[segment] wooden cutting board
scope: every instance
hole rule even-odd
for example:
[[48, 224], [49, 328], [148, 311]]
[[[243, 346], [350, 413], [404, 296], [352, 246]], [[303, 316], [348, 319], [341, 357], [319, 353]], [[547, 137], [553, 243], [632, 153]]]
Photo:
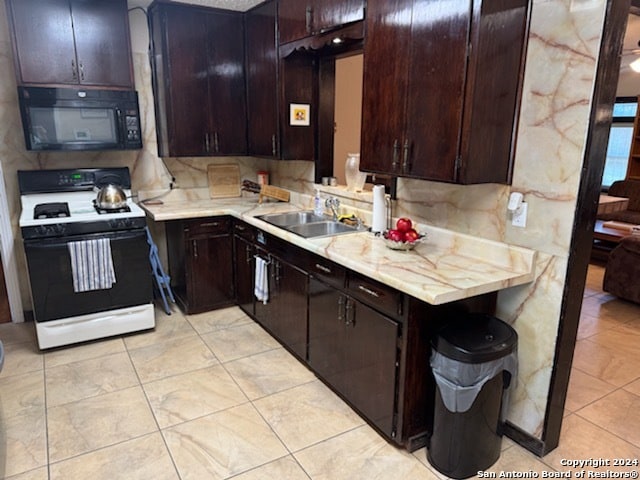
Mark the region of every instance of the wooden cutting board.
[[240, 170], [238, 165], [229, 164], [223, 165], [208, 165], [207, 170], [210, 198], [235, 197], [241, 196]]

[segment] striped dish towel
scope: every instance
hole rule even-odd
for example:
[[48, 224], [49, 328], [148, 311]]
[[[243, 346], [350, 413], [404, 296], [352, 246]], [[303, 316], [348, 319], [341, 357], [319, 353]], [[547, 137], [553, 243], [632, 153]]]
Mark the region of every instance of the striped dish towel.
[[110, 242], [109, 238], [100, 238], [100, 239], [72, 242], [67, 243], [71, 260], [71, 265], [74, 289], [75, 293], [112, 288], [116, 280], [113, 265]]

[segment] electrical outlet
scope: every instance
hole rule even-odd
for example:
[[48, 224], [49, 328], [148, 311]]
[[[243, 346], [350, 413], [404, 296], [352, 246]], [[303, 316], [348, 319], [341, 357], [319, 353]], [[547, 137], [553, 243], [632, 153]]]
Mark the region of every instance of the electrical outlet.
[[519, 208], [513, 213], [512, 220], [512, 225], [518, 227], [522, 228], [526, 227], [527, 209], [528, 205], [526, 202], [522, 202]]

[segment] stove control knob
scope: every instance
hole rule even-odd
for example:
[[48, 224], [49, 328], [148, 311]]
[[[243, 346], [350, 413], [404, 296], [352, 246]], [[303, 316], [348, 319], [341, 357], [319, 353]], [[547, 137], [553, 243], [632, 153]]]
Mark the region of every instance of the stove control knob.
[[66, 233], [66, 226], [63, 224], [58, 224], [54, 226], [54, 229], [57, 235], [62, 235]]

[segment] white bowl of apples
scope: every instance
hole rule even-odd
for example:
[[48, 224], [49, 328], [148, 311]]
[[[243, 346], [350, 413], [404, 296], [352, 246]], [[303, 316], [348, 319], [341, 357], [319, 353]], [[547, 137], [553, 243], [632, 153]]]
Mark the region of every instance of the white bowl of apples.
[[382, 236], [387, 247], [394, 250], [411, 250], [424, 239], [426, 235], [418, 233], [414, 226], [410, 218], [402, 217], [397, 220], [395, 229], [391, 229], [384, 232]]

